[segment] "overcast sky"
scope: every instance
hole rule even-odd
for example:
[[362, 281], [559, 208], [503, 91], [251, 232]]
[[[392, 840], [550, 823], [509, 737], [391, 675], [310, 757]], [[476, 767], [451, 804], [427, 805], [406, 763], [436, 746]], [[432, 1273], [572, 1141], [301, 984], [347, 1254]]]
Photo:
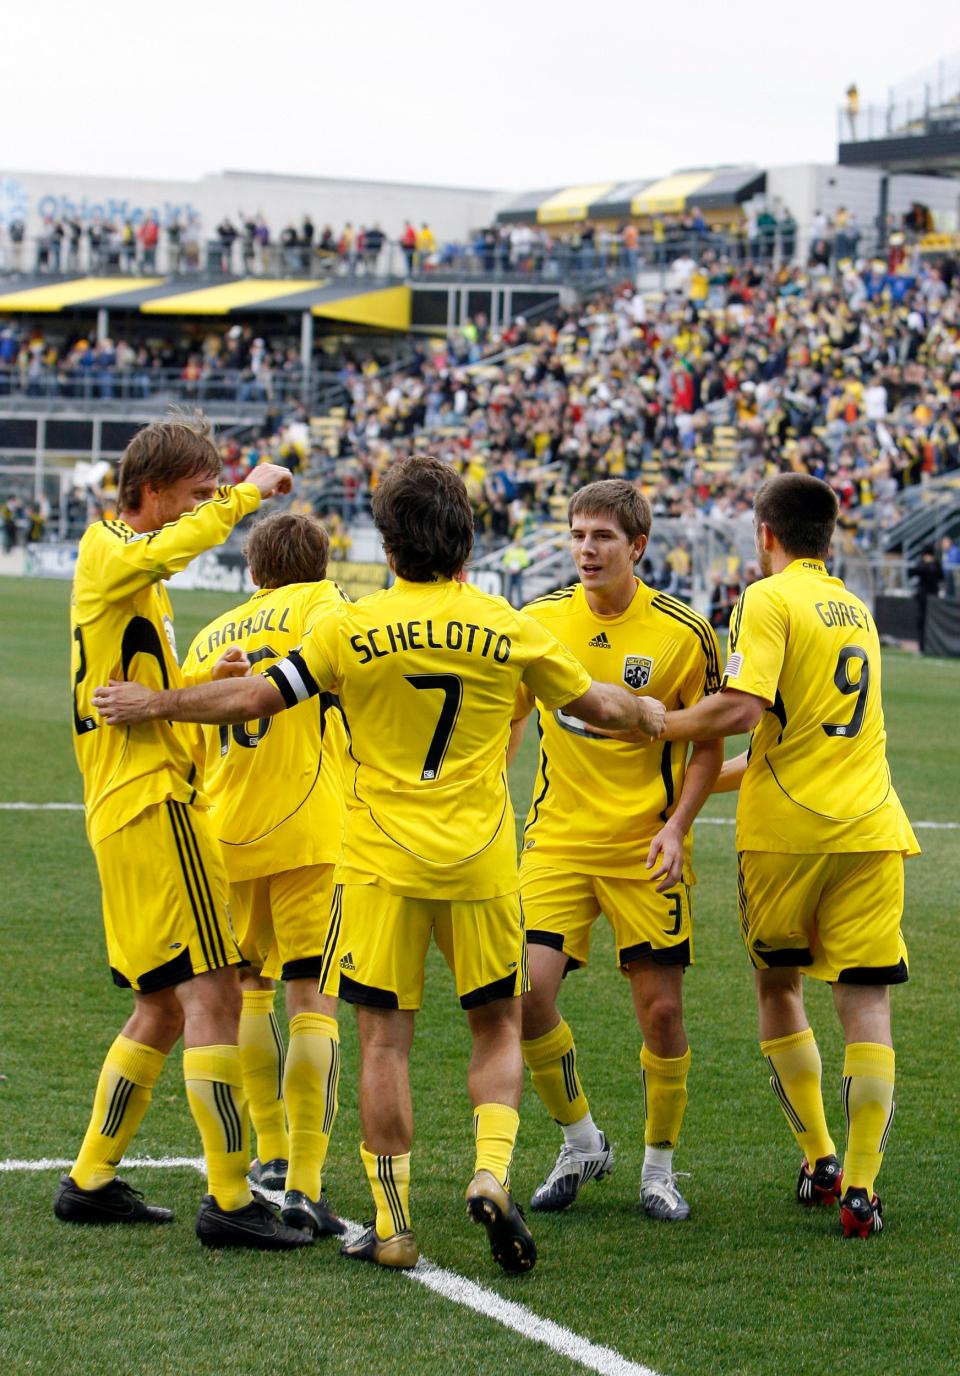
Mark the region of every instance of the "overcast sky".
[[799, 4], [729, 0], [604, 0], [475, 0], [437, 5], [428, 0], [190, 0], [91, 0], [4, 4], [3, 47], [4, 128], [0, 140], [0, 171], [49, 171], [193, 178], [225, 168], [524, 190], [556, 185], [660, 175], [680, 167], [747, 162], [762, 164], [836, 160], [836, 109], [850, 81], [857, 81], [863, 102], [884, 100], [888, 89], [950, 54], [959, 33], [956, 0], [919, 0], [902, 7], [889, 0], [804, 0]]

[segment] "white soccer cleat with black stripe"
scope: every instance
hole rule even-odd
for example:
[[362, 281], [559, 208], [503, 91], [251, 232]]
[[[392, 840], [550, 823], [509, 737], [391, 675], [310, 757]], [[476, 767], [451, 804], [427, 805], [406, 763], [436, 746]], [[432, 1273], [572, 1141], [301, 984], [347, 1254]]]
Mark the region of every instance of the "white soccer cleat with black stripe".
[[678, 1189], [675, 1174], [655, 1174], [641, 1180], [640, 1202], [648, 1216], [656, 1220], [674, 1222], [688, 1219], [691, 1211], [689, 1205]]
[[596, 1152], [584, 1152], [565, 1142], [562, 1146], [553, 1169], [532, 1195], [530, 1206], [532, 1211], [553, 1212], [565, 1210], [573, 1204], [583, 1184], [589, 1181], [602, 1179], [612, 1172], [614, 1164], [614, 1151], [601, 1131], [601, 1149]]

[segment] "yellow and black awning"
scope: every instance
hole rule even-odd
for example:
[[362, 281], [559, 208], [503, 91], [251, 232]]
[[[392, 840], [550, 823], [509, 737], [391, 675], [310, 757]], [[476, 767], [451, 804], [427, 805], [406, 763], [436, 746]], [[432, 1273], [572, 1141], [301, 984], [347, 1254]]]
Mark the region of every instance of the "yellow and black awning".
[[310, 312], [317, 317], [370, 328], [405, 331], [410, 328], [412, 295], [410, 287], [343, 278], [283, 279], [249, 278], [195, 282], [182, 278], [75, 278], [53, 282], [41, 277], [0, 296], [0, 313], [49, 313], [75, 309], [99, 310], [169, 317], [231, 317], [249, 314], [295, 315]]
[[[63, 280], [51, 283], [48, 279], [40, 278], [28, 285], [0, 294], [0, 313], [53, 313], [80, 306], [97, 307], [110, 304], [114, 298], [130, 293], [132, 283], [128, 278], [101, 278], [90, 277]], [[163, 277], [137, 279], [138, 289], [148, 291], [163, 283]]]

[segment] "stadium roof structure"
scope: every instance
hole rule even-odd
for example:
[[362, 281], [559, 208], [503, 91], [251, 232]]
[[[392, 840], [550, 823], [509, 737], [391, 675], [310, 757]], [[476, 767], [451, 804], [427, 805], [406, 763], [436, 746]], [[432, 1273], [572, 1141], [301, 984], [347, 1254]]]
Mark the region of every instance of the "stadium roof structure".
[[838, 111], [838, 163], [850, 166], [871, 166], [895, 173], [912, 173], [955, 177], [960, 175], [960, 52], [891, 89], [884, 103], [851, 108], [849, 103]]
[[382, 329], [406, 331], [410, 326], [412, 293], [407, 284], [371, 285], [334, 278], [297, 279], [236, 278], [213, 281], [177, 277], [157, 278], [76, 277], [50, 281], [48, 277], [37, 277], [0, 294], [0, 313], [57, 313], [74, 309], [127, 311], [147, 315], [178, 316], [241, 316], [245, 314], [303, 314]]
[[731, 209], [766, 189], [766, 170], [751, 166], [682, 171], [657, 179], [636, 179], [632, 181], [597, 183], [523, 193], [497, 214], [498, 223], [535, 222], [542, 225], [579, 223], [591, 219], [615, 219], [681, 212], [695, 205], [705, 210]]

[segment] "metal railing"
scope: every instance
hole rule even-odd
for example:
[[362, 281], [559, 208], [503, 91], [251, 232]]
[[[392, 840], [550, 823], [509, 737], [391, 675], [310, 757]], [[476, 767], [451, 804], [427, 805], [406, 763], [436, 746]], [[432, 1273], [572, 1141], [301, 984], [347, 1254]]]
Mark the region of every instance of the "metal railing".
[[192, 369], [141, 366], [122, 367], [100, 364], [95, 359], [87, 366], [73, 367], [65, 363], [0, 370], [0, 409], [18, 410], [81, 410], [128, 411], [133, 404], [148, 403], [153, 411], [169, 402], [215, 409], [231, 408], [258, 413], [273, 404], [284, 406], [301, 402], [313, 415], [343, 401], [346, 396], [339, 374], [326, 371], [307, 371], [299, 367], [255, 375], [248, 369], [204, 367], [195, 373]]
[[852, 143], [897, 137], [928, 136], [960, 132], [960, 59], [954, 56], [924, 71], [889, 92], [886, 102], [860, 106], [849, 101], [837, 111], [838, 143]]

